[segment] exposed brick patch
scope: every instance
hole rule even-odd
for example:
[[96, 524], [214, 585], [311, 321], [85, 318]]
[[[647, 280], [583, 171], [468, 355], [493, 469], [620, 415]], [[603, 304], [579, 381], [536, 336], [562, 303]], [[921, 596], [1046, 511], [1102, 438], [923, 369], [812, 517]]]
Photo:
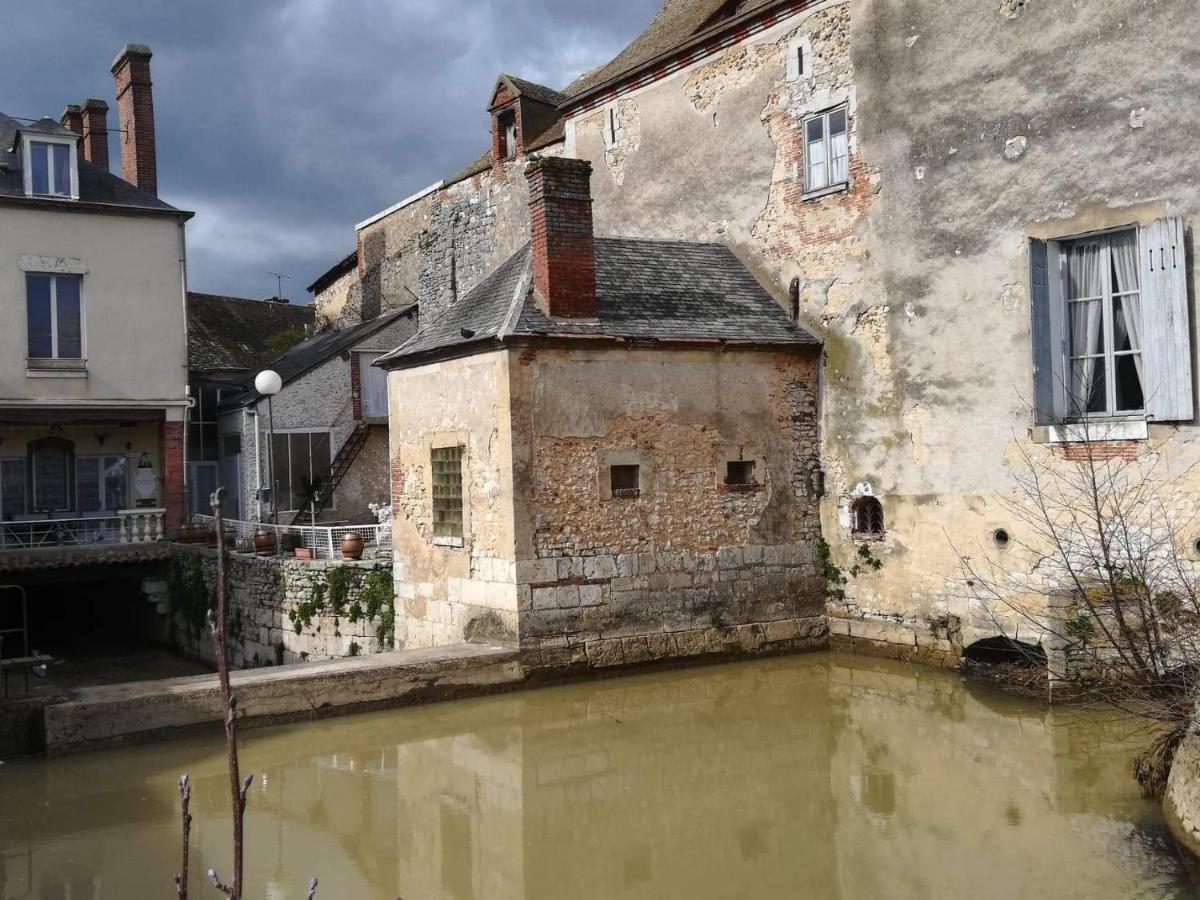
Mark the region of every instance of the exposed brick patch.
[[166, 511], [164, 518], [164, 526], [168, 537], [174, 537], [185, 516], [184, 445], [184, 422], [165, 422], [162, 427], [160, 448], [161, 470], [162, 504]]
[[1085, 461], [1089, 460], [1102, 461], [1121, 460], [1133, 462], [1147, 451], [1147, 442], [1135, 440], [1102, 441], [1059, 443], [1051, 445], [1053, 455], [1068, 461]]

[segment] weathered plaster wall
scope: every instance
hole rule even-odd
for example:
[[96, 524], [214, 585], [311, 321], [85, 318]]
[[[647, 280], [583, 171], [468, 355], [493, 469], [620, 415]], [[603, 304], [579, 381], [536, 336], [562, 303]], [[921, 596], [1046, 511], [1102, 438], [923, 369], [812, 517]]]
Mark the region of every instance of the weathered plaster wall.
[[[817, 558], [818, 520], [812, 480], [817, 467], [816, 356], [744, 352], [548, 349], [513, 354], [511, 371], [516, 465], [516, 577], [521, 605], [520, 638], [531, 666], [611, 665], [724, 651], [751, 651], [821, 643], [825, 633]], [[641, 496], [612, 499], [606, 490], [610, 464], [638, 464], [641, 470]], [[758, 484], [750, 491], [732, 491], [723, 483], [726, 460], [754, 459]]]
[[[618, 99], [623, 133], [613, 142], [605, 108], [579, 117], [567, 126], [576, 154], [593, 161], [598, 232], [727, 240], [782, 301], [793, 278], [799, 278], [802, 315], [825, 336], [822, 452], [829, 494], [822, 506], [823, 529], [836, 563], [849, 570], [858, 556], [845, 511], [854, 494], [868, 490], [881, 498], [887, 519], [887, 540], [870, 546], [884, 567], [851, 582], [834, 633], [892, 644], [892, 652], [952, 661], [963, 644], [1006, 627], [966, 600], [958, 554], [1032, 570], [1037, 556], [995, 549], [990, 537], [996, 527], [1019, 528], [998, 501], [1013, 496], [1022, 450], [1053, 460], [1045, 446], [1031, 443], [1032, 354], [1026, 248], [1028, 236], [1053, 237], [1198, 211], [1190, 109], [1197, 103], [1195, 67], [1163, 64], [1195, 56], [1189, 5], [1181, 0], [1123, 0], [1108, 4], [923, 4], [909, 0], [857, 0], [817, 4], [740, 45]], [[805, 116], [845, 101], [850, 109], [851, 187], [844, 193], [805, 199], [801, 125]], [[1195, 424], [1156, 427], [1136, 451], [1143, 460], [1167, 460], [1177, 476], [1195, 456]], [[806, 43], [812, 74], [790, 80], [787, 59], [797, 43]], [[1192, 495], [1200, 485], [1184, 476]]]
[[[393, 529], [397, 606], [397, 637], [406, 647], [428, 647], [475, 638], [514, 639], [518, 631], [513, 522], [513, 455], [509, 411], [509, 380], [506, 350], [389, 373]], [[433, 447], [463, 446], [464, 536], [461, 547], [436, 545], [432, 531], [431, 454]]]

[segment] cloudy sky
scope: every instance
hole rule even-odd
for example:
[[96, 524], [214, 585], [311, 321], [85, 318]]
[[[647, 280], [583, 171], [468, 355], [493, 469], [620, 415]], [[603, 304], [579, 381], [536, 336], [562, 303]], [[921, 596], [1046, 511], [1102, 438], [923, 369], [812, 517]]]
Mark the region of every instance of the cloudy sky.
[[[190, 280], [193, 290], [259, 297], [275, 293], [274, 271], [289, 273], [284, 295], [307, 303], [306, 285], [354, 247], [353, 224], [456, 170], [488, 147], [486, 104], [496, 74], [503, 70], [557, 88], [618, 53], [652, 17], [659, 0], [141, 0], [44, 0], [26, 5], [0, 29], [0, 56], [9, 75], [0, 89], [0, 111], [20, 117], [59, 116], [64, 105], [95, 96], [110, 102], [109, 125], [117, 125], [110, 65], [120, 47], [132, 41], [152, 47], [160, 194], [166, 201], [198, 213], [189, 224]], [[115, 139], [110, 156], [118, 167]]]

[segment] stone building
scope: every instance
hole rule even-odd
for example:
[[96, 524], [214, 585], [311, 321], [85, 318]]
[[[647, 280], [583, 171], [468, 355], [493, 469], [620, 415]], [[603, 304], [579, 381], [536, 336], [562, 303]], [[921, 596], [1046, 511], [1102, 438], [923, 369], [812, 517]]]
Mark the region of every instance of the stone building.
[[532, 241], [378, 364], [390, 370], [392, 482], [397, 593], [404, 606], [399, 636], [411, 648], [478, 638], [519, 639], [526, 663], [534, 667], [605, 666], [667, 657], [819, 645], [825, 638], [821, 586], [817, 574], [817, 340], [788, 317], [728, 250], [720, 244], [592, 237], [588, 161], [545, 157], [527, 166]]
[[[848, 571], [864, 547], [883, 567], [860, 574], [828, 610], [834, 636], [873, 643], [890, 653], [951, 661], [969, 644], [1008, 629], [971, 601], [961, 582], [961, 556], [1028, 576], [1034, 590], [1047, 590], [1009, 508], [1025, 458], [1053, 466], [1089, 450], [1158, 469], [1168, 506], [1187, 511], [1196, 496], [1195, 326], [1191, 228], [1200, 207], [1190, 136], [1197, 91], [1191, 90], [1194, 19], [1185, 0], [1130, 0], [1066, 6], [1039, 0], [916, 4], [892, 0], [667, 0], [644, 32], [613, 60], [557, 92], [502, 78], [490, 98], [494, 146], [466, 169], [359, 226], [355, 264], [336, 293], [316, 296], [318, 309], [336, 318], [338, 297], [359, 291], [383, 309], [420, 299], [428, 320], [470, 292], [529, 239], [523, 167], [530, 152], [590, 161], [597, 235], [723, 243], [786, 310], [792, 308], [822, 338], [820, 458], [825, 477], [819, 517], [833, 563]], [[513, 106], [528, 95], [555, 105], [557, 120], [526, 141]], [[1196, 556], [1196, 534], [1180, 533], [1185, 555]], [[1072, 332], [1068, 308], [1087, 318]], [[1089, 434], [1069, 426], [1088, 418]]]

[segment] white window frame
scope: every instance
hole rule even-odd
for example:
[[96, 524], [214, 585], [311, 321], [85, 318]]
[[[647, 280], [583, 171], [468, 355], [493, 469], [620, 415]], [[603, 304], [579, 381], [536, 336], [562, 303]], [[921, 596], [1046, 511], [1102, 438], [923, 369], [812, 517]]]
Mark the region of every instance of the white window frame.
[[[23, 133], [22, 138], [22, 159], [24, 175], [24, 188], [26, 196], [39, 198], [63, 200], [79, 200], [78, 158], [77, 139], [32, 133]], [[68, 177], [70, 181], [69, 190], [65, 193], [52, 192], [48, 193], [35, 193], [33, 189], [33, 147], [34, 143], [67, 146], [69, 151]]]
[[[25, 309], [26, 317], [26, 341], [27, 361], [32, 362], [52, 360], [75, 364], [79, 367], [85, 367], [88, 359], [87, 344], [86, 302], [85, 293], [84, 276], [73, 273], [38, 271], [26, 271], [26, 275], [47, 277], [51, 279], [50, 304], [51, 330], [51, 347], [52, 355], [48, 357], [28, 357], [29, 329], [29, 306], [28, 285], [26, 281]], [[68, 278], [79, 279], [80, 327], [80, 357], [60, 357], [58, 347], [58, 329], [57, 286], [59, 278]]]
[[[848, 189], [850, 182], [850, 130], [851, 122], [849, 104], [844, 102], [807, 117], [802, 122], [803, 161], [804, 177], [804, 197], [811, 198]], [[833, 168], [832, 141], [830, 137], [829, 122], [830, 117], [839, 112], [844, 113], [845, 119], [846, 153], [846, 179], [837, 182], [831, 181]], [[809, 144], [809, 128], [810, 122], [822, 120], [825, 160], [826, 182], [821, 185], [812, 185]]]
[[[288, 493], [289, 501], [291, 493], [290, 470], [291, 451], [290, 447], [291, 435], [305, 435], [324, 434], [328, 436], [330, 447], [330, 473], [340, 447], [335, 448], [333, 437], [333, 428], [315, 427], [308, 428], [298, 427], [296, 428], [274, 428], [274, 437], [288, 435], [289, 454], [289, 487]], [[274, 456], [274, 446], [269, 429], [264, 429], [265, 443], [272, 455], [268, 464], [268, 471], [263, 474], [276, 482], [280, 481], [279, 473], [273, 470]], [[336, 510], [336, 491], [325, 506], [327, 510]], [[278, 514], [303, 512], [302, 510], [286, 509], [280, 506], [277, 510]], [[310, 438], [309, 453], [309, 464], [311, 469], [312, 459]], [[274, 502], [279, 503], [281, 498], [276, 497]], [[273, 483], [270, 488], [275, 489]]]

